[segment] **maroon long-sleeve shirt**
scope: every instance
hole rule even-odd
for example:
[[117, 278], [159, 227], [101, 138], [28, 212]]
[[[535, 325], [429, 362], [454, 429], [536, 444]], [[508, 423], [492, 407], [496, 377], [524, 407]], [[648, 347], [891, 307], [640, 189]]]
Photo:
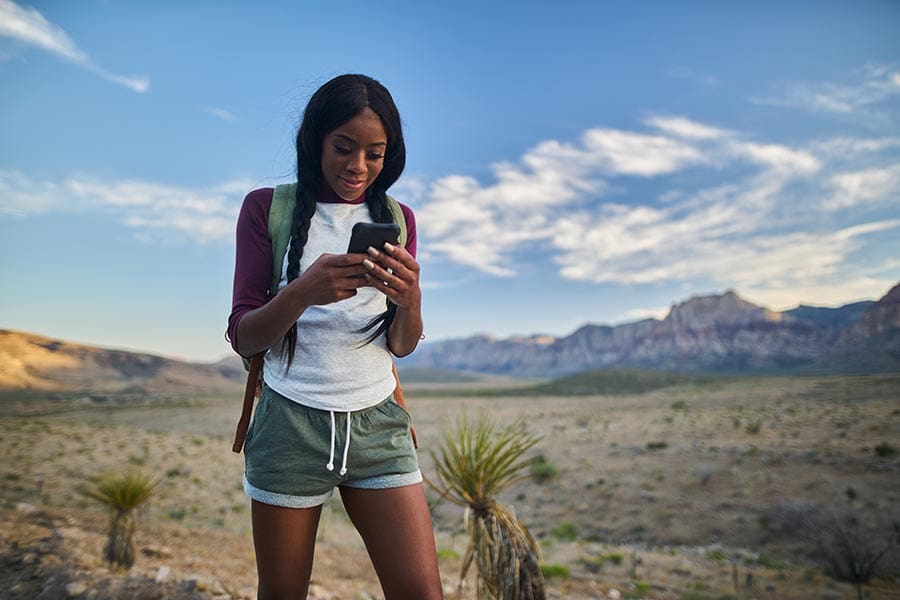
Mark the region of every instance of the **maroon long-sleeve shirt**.
[[[227, 336], [233, 348], [237, 353], [237, 342], [236, 335], [239, 323], [246, 313], [265, 304], [273, 270], [273, 259], [272, 245], [268, 230], [268, 215], [274, 192], [274, 188], [262, 188], [250, 192], [245, 198], [239, 214], [236, 231], [236, 254], [232, 308], [228, 321]], [[417, 243], [416, 223], [413, 211], [407, 206], [400, 204], [406, 222], [407, 236], [405, 248], [415, 258]], [[354, 204], [360, 204], [365, 201], [363, 196], [353, 202], [347, 202], [332, 193], [319, 195], [317, 202], [336, 202]]]

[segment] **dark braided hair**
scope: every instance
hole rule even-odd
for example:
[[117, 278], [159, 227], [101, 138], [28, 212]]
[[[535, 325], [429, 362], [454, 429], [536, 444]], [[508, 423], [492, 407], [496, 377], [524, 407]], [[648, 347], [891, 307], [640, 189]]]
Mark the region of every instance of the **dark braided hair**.
[[[387, 143], [381, 172], [366, 192], [366, 203], [373, 221], [381, 223], [393, 222], [393, 218], [387, 200], [386, 191], [400, 176], [405, 166], [405, 148], [399, 112], [388, 90], [379, 82], [365, 75], [349, 74], [336, 77], [326, 83], [315, 92], [307, 105], [296, 138], [297, 166], [297, 180], [296, 203], [292, 217], [290, 246], [288, 250], [287, 281], [291, 282], [299, 276], [300, 262], [306, 242], [311, 221], [316, 209], [316, 195], [322, 180], [321, 166], [323, 141], [328, 134], [359, 114], [368, 106], [378, 116], [386, 133]], [[370, 343], [389, 328], [396, 313], [396, 306], [388, 299], [386, 311], [376, 317], [359, 331], [364, 332], [376, 328], [363, 343]], [[288, 351], [288, 369], [293, 360], [298, 336], [296, 322], [285, 335], [283, 342]]]

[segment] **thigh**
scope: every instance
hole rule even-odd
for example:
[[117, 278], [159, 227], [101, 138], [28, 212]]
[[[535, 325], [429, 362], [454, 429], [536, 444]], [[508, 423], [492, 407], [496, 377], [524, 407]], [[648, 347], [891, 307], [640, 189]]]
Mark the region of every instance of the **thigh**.
[[376, 490], [341, 487], [341, 495], [346, 511], [364, 540], [387, 600], [415, 599], [420, 600], [430, 600], [442, 598], [442, 588], [437, 561], [434, 536], [430, 515], [422, 484]]
[[253, 536], [259, 581], [258, 599], [262, 600], [272, 598], [305, 598], [311, 574], [316, 534], [322, 506], [310, 508], [287, 508], [266, 504], [253, 500], [252, 505]]

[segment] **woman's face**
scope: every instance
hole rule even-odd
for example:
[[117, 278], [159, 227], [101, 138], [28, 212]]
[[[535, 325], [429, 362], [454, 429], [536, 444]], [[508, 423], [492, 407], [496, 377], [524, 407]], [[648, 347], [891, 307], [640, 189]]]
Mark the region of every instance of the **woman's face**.
[[384, 157], [387, 147], [387, 137], [380, 119], [371, 108], [366, 107], [359, 114], [326, 135], [323, 140], [321, 168], [323, 179], [340, 198], [348, 201], [357, 200], [382, 172]]

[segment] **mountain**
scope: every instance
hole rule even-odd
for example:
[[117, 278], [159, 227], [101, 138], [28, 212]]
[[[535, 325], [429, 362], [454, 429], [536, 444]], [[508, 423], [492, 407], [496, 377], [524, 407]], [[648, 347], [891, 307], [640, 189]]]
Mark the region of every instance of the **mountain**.
[[781, 313], [753, 304], [732, 291], [721, 294], [694, 297], [673, 306], [664, 320], [649, 319], [615, 326], [585, 325], [566, 337], [539, 336], [502, 339], [480, 336], [424, 344], [410, 357], [400, 363], [406, 366], [427, 366], [466, 371], [523, 376], [556, 377], [600, 368], [634, 368], [692, 373], [855, 373], [900, 371], [900, 288], [900, 283], [877, 302], [865, 301], [834, 308], [802, 306]]
[[0, 391], [27, 390], [34, 392], [115, 394], [170, 394], [232, 392], [238, 391], [246, 377], [239, 360], [226, 359], [214, 364], [202, 364], [185, 362], [149, 354], [99, 348], [17, 331], [0, 330]]
[[867, 307], [857, 319], [842, 331], [834, 346], [826, 352], [821, 362], [824, 367], [854, 366], [854, 371], [863, 372], [900, 372], [900, 283], [880, 299]]

